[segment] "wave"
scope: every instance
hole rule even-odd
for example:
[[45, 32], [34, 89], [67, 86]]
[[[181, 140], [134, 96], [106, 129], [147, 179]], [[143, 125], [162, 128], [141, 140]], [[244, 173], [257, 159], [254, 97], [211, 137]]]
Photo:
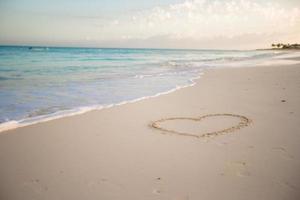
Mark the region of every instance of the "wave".
[[0, 124], [0, 133], [6, 131], [18, 128], [36, 124], [49, 121], [66, 117], [69, 117], [85, 113], [96, 110], [99, 110], [111, 108], [117, 106], [119, 106], [130, 103], [134, 103], [143, 100], [153, 98], [171, 93], [184, 88], [193, 86], [196, 84], [196, 80], [200, 78], [200, 77], [205, 73], [201, 72], [196, 77], [189, 79], [190, 84], [183, 85], [181, 86], [177, 86], [169, 90], [162, 92], [157, 93], [153, 95], [140, 97], [132, 100], [124, 101], [114, 104], [102, 105], [98, 105], [79, 107], [74, 109], [59, 111], [56, 112], [51, 114], [43, 115], [32, 117], [27, 118], [16, 121], [17, 120], [8, 121]]
[[8, 77], [0, 76], [0, 81], [14, 80], [20, 80], [23, 78], [13, 77]]
[[47, 47], [29, 47], [28, 49], [32, 51], [47, 51], [50, 49]]
[[[172, 52], [161, 50], [152, 55], [153, 52], [146, 51], [140, 52], [143, 58], [148, 58], [144, 61], [140, 63], [140, 58], [136, 58], [136, 52], [132, 53], [127, 57], [133, 61], [129, 63], [125, 63], [101, 62], [101, 56], [97, 50], [65, 49], [52, 49], [40, 59], [40, 54], [30, 54], [29, 60], [22, 56], [23, 51], [15, 50], [10, 50], [21, 58], [16, 59], [14, 55], [6, 55], [8, 58], [3, 59], [0, 64], [2, 74], [0, 77], [2, 92], [6, 98], [2, 100], [2, 107], [5, 111], [0, 119], [4, 123], [0, 123], [0, 132], [7, 130], [42, 122], [83, 113], [93, 110], [99, 110], [129, 103], [169, 93], [188, 86], [195, 85], [194, 77], [200, 77], [202, 70], [210, 68], [227, 67], [244, 67], [264, 64], [270, 62], [278, 64], [278, 59], [285, 63], [291, 61], [283, 58], [287, 52], [259, 51], [243, 51], [239, 52], [209, 51], [184, 51], [179, 53], [176, 51]], [[19, 101], [28, 96], [34, 100], [36, 99], [41, 100], [30, 102], [24, 106], [25, 110], [20, 107]], [[15, 74], [22, 74], [23, 80], [9, 80], [17, 75]], [[18, 97], [6, 95], [11, 93], [13, 88]], [[10, 105], [15, 106], [16, 113], [12, 110], [7, 109]], [[109, 53], [110, 55], [111, 50], [103, 50], [106, 58]], [[30, 62], [34, 58], [40, 62], [33, 64]], [[90, 58], [97, 60], [100, 57], [100, 62], [91, 62]], [[78, 62], [78, 58], [87, 58], [87, 61], [82, 61]], [[151, 88], [146, 92], [142, 90], [144, 86]], [[114, 57], [115, 53], [110, 57], [115, 58], [122, 58], [121, 56]], [[117, 95], [119, 89], [123, 89], [121, 94]], [[55, 97], [65, 98], [56, 101]], [[13, 68], [14, 72], [8, 71], [9, 68]], [[60, 94], [68, 92], [69, 96]], [[106, 102], [99, 104], [95, 105], [95, 102]], [[6, 49], [2, 49], [3, 52], [10, 52]], [[154, 84], [148, 86], [148, 82]], [[120, 102], [115, 104], [109, 104], [114, 102]], [[123, 101], [125, 97], [128, 101]], [[63, 106], [68, 104], [68, 108]], [[53, 109], [53, 105], [58, 107]], [[14, 60], [19, 62], [10, 62]], [[52, 58], [56, 58], [53, 62]], [[137, 96], [141, 98], [133, 98]], [[43, 99], [40, 97], [47, 97]]]
[[[208, 63], [212, 64], [217, 63], [219, 64], [221, 62], [225, 64], [228, 62], [243, 61], [267, 58], [270, 57], [270, 58], [274, 56], [275, 54], [272, 52], [273, 53], [266, 52], [268, 53], [264, 53], [248, 56], [239, 56], [241, 57], [233, 56], [222, 57], [210, 58], [190, 59], [186, 60], [174, 60], [168, 61], [162, 66], [169, 67], [181, 67], [190, 66], [191, 63], [200, 64]], [[279, 54], [281, 55], [285, 53], [279, 53], [275, 55], [277, 55]]]
[[142, 75], [135, 75], [134, 78], [142, 79], [146, 77], [152, 77], [156, 75], [153, 74], [146, 74]]

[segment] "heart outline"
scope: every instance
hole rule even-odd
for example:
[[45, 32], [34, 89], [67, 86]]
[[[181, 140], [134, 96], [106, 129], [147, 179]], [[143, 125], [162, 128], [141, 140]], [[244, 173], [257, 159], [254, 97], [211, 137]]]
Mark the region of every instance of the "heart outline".
[[[153, 121], [155, 122], [150, 123], [150, 127], [155, 129], [173, 134], [185, 136], [187, 136], [199, 138], [209, 137], [221, 135], [228, 133], [230, 133], [245, 127], [250, 126], [248, 125], [252, 123], [252, 120], [242, 115], [233, 114], [227, 113], [220, 113], [222, 114], [216, 113], [218, 114], [209, 114], [198, 117], [176, 117], [164, 118], [159, 120]], [[240, 121], [237, 125], [217, 131], [210, 132], [199, 134], [188, 133], [176, 131], [177, 130], [168, 129], [164, 128], [158, 124], [166, 121], [177, 120], [187, 120], [196, 121], [198, 122], [206, 118], [213, 117], [217, 117], [219, 116], [228, 116], [238, 118], [240, 119]]]

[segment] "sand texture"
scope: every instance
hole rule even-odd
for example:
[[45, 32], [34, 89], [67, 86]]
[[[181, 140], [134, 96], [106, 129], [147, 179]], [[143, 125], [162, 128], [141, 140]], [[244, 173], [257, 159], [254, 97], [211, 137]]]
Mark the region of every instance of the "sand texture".
[[0, 133], [0, 200], [31, 200], [35, 199], [52, 200], [65, 199], [78, 200], [200, 200], [300, 200], [300, 65], [283, 66], [215, 69], [206, 71], [195, 86], [182, 89], [169, 94], [124, 105], [41, 123]]

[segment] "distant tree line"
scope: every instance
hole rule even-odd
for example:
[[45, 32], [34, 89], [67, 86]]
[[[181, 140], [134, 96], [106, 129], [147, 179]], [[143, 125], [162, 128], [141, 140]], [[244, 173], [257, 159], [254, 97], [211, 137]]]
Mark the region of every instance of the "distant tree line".
[[274, 48], [287, 49], [300, 49], [300, 44], [294, 43], [296, 44], [291, 44], [287, 43], [289, 44], [278, 43], [277, 44], [273, 44], [271, 45], [273, 49]]

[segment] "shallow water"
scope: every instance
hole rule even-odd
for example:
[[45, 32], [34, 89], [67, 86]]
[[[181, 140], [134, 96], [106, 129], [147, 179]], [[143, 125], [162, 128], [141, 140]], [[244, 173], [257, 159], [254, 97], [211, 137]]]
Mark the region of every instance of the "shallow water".
[[129, 101], [166, 92], [176, 88], [193, 84], [192, 80], [198, 77], [204, 69], [215, 67], [246, 66], [268, 59], [272, 59], [282, 53], [271, 51], [233, 51], [211, 50], [175, 50], [141, 49], [102, 49], [88, 48], [18, 47], [7, 47], [1, 46], [0, 52], [0, 126], [11, 122], [20, 123], [29, 123], [51, 117], [94, 109]]

